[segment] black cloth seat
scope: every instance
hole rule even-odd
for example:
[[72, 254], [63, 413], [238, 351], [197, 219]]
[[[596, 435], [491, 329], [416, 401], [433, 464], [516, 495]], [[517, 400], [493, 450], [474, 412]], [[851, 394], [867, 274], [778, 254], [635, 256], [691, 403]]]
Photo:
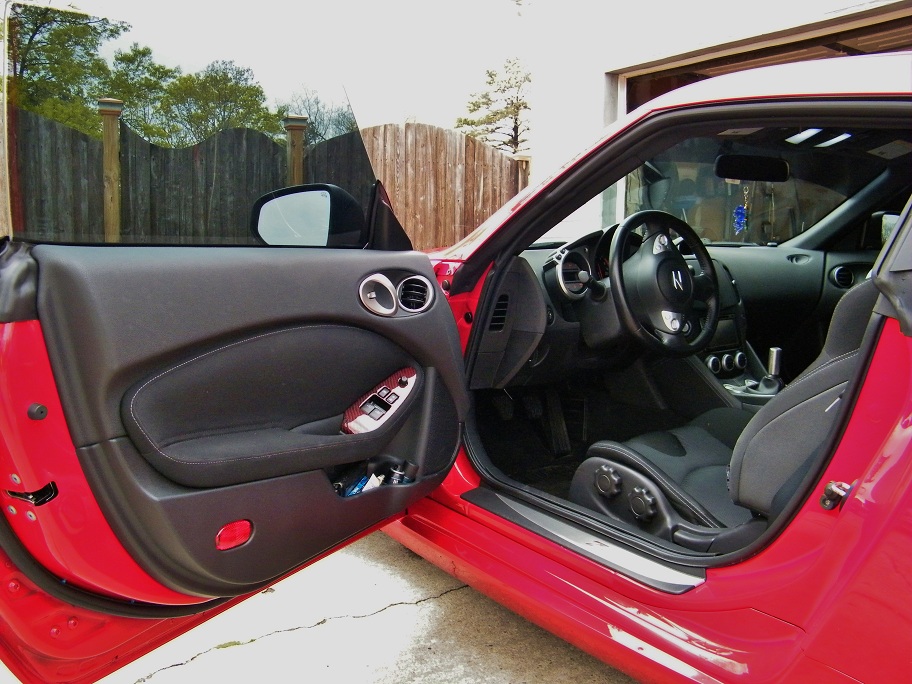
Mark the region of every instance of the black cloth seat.
[[[710, 527], [735, 527], [756, 517], [772, 518], [781, 502], [780, 492], [797, 485], [834, 426], [841, 397], [857, 368], [859, 351], [878, 293], [872, 281], [867, 280], [848, 291], [839, 302], [833, 314], [824, 347], [816, 361], [756, 413], [736, 408], [718, 408], [703, 414], [684, 426], [667, 431], [647, 433], [622, 443], [606, 440], [594, 443], [573, 478], [570, 497], [574, 502], [600, 511], [617, 510], [619, 494], [631, 495], [629, 491], [617, 491], [604, 479], [609, 468], [618, 467], [617, 473], [641, 473], [661, 491], [675, 511], [689, 522]], [[611, 506], [605, 503], [606, 496], [616, 500]]]

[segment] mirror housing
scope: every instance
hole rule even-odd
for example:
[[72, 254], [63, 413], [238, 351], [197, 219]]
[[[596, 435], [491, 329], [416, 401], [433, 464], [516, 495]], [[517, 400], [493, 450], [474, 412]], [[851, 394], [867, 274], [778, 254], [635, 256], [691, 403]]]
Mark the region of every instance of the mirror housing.
[[262, 245], [276, 246], [342, 247], [363, 248], [368, 242], [368, 232], [363, 210], [355, 198], [338, 186], [327, 184], [308, 184], [288, 187], [267, 193], [256, 200], [252, 208], [250, 225], [252, 234]]
[[723, 154], [716, 158], [714, 166], [715, 175], [720, 178], [747, 181], [780, 182], [788, 181], [790, 174], [790, 169], [787, 160], [772, 157], [755, 155]]
[[374, 184], [369, 211], [370, 241], [370, 249], [390, 251], [405, 251], [412, 250], [413, 246], [409, 237], [395, 215], [390, 198], [381, 181], [377, 180]]

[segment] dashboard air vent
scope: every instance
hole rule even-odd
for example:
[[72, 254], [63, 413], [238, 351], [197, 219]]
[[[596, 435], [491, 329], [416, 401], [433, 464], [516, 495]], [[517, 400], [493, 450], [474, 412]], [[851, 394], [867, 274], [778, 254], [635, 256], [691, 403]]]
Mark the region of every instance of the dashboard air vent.
[[834, 283], [841, 288], [849, 288], [855, 283], [855, 277], [851, 269], [841, 266], [834, 268], [831, 273]]
[[489, 331], [494, 332], [502, 331], [505, 327], [509, 305], [509, 294], [502, 294], [496, 302], [489, 326]]
[[398, 301], [401, 308], [412, 313], [422, 312], [429, 307], [431, 303], [433, 295], [433, 290], [429, 281], [423, 277], [419, 276], [411, 276], [401, 282], [398, 289]]

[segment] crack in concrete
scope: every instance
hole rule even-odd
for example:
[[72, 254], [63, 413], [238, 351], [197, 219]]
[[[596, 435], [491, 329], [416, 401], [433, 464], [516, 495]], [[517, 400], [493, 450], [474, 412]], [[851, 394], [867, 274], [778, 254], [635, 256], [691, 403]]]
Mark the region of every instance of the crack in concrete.
[[273, 631], [245, 641], [232, 641], [223, 643], [196, 654], [184, 661], [163, 667], [137, 680], [135, 684], [141, 684], [150, 680], [158, 673], [171, 669], [187, 665], [201, 657], [217, 650], [247, 645], [276, 635], [312, 629], [336, 620], [353, 619], [363, 619], [372, 617], [398, 606], [416, 606], [429, 601], [438, 600], [452, 593], [468, 588], [465, 583], [437, 594], [412, 601], [402, 601], [389, 604], [373, 612], [364, 614], [330, 616], [310, 625], [302, 625]]

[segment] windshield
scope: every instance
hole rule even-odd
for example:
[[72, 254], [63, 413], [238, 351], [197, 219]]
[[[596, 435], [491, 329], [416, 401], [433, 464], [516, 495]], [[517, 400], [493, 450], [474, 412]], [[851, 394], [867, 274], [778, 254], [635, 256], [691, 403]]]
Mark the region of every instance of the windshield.
[[[735, 129], [721, 128], [713, 134], [689, 137], [661, 151], [546, 233], [539, 243], [568, 241], [607, 227], [642, 209], [664, 210], [686, 221], [707, 243], [746, 243], [766, 245], [783, 243], [807, 231], [887, 171], [908, 174], [908, 158], [912, 149], [909, 130], [866, 128], [834, 129], [785, 126]], [[717, 170], [717, 160], [726, 156], [739, 158], [749, 173], [772, 159], [788, 171], [786, 178], [726, 177]]]

